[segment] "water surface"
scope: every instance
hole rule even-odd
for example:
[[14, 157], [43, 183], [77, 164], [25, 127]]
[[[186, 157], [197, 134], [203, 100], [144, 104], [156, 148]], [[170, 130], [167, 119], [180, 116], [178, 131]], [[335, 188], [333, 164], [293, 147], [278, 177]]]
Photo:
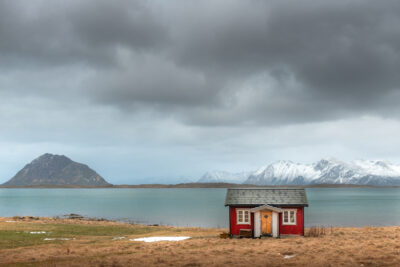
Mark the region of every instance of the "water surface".
[[[75, 213], [92, 217], [125, 220], [148, 224], [161, 224], [177, 226], [228, 227], [228, 210], [224, 205], [226, 189], [88, 189], [10, 189], [2, 188], [0, 192], [0, 215], [9, 217], [17, 215], [46, 216], [61, 216], [65, 214]], [[313, 188], [306, 189], [309, 205], [306, 209], [305, 226], [317, 225], [334, 226], [400, 225], [400, 188]]]

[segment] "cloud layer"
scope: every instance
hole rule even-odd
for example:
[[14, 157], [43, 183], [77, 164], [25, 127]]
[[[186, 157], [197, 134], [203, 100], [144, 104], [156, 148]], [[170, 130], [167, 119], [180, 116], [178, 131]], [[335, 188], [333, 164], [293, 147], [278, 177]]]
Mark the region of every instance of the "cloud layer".
[[[317, 132], [328, 124], [345, 125], [346, 129], [332, 128], [333, 134], [311, 157], [330, 154], [385, 157], [376, 150], [390, 150], [389, 144], [367, 150], [351, 144], [357, 135], [335, 139], [342, 131], [347, 132], [350, 126], [347, 122], [369, 121], [374, 125], [384, 125], [389, 129], [398, 122], [400, 93], [400, 18], [400, 3], [396, 1], [373, 1], [341, 0], [332, 2], [298, 1], [135, 1], [48, 1], [42, 0], [30, 1], [6, 0], [0, 2], [0, 125], [4, 130], [0, 135], [6, 147], [23, 144], [40, 147], [40, 143], [53, 143], [60, 150], [79, 156], [84, 154], [82, 146], [113, 147], [112, 151], [126, 151], [124, 164], [134, 159], [141, 166], [134, 169], [141, 176], [157, 176], [195, 175], [203, 169], [221, 166], [227, 168], [241, 161], [240, 155], [250, 152], [252, 140], [256, 140], [260, 148], [268, 150], [255, 152], [255, 157], [267, 161], [279, 157], [302, 159], [293, 149], [313, 150], [313, 145], [302, 138], [308, 135], [323, 140], [322, 134], [298, 132], [304, 128]], [[191, 162], [186, 170], [173, 163], [159, 171], [147, 171], [148, 165], [162, 166], [167, 151], [173, 151], [171, 158]], [[240, 168], [250, 168], [259, 162], [251, 157]], [[290, 136], [267, 134], [293, 129]], [[382, 135], [376, 134], [370, 138], [377, 143]], [[212, 159], [194, 167], [205, 157]], [[138, 155], [144, 151], [149, 155], [142, 159]], [[386, 157], [397, 159], [399, 155], [390, 154]], [[350, 146], [339, 153], [339, 146]], [[238, 151], [226, 151], [225, 145]], [[93, 154], [87, 152], [86, 161]], [[265, 140], [264, 135], [275, 141]], [[332, 148], [328, 143], [338, 144]], [[154, 164], [147, 163], [151, 157]]]

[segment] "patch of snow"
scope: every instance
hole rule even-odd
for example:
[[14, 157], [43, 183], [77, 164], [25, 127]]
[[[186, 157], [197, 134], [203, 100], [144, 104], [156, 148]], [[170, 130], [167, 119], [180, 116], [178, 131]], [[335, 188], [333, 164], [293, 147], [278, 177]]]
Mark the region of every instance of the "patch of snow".
[[112, 238], [112, 240], [121, 240], [127, 238], [125, 237], [116, 237]]
[[130, 239], [130, 241], [137, 241], [150, 242], [167, 241], [180, 241], [185, 240], [191, 238], [186, 236], [182, 236], [176, 237], [170, 236], [168, 237], [148, 237], [142, 238]]
[[292, 254], [294, 255], [286, 255], [285, 254], [284, 259], [289, 259], [294, 257], [296, 255]]
[[[65, 241], [68, 240], [72, 240], [70, 239], [72, 238], [44, 238], [45, 241], [49, 241], [60, 240]], [[75, 238], [72, 239], [73, 241]]]
[[46, 234], [46, 232], [44, 231], [33, 231], [28, 233], [32, 234]]
[[252, 174], [254, 175], [261, 175], [264, 171], [265, 173], [265, 171], [268, 167], [270, 165], [266, 165], [261, 167]]

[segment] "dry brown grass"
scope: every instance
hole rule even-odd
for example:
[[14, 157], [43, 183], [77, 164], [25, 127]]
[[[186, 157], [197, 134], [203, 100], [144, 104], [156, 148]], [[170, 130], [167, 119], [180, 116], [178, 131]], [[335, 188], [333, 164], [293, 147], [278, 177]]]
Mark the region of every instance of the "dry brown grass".
[[[325, 227], [317, 226], [313, 226], [305, 230], [305, 237], [320, 237], [325, 236], [326, 232], [326, 228]], [[334, 228], [330, 227], [332, 233], [333, 232], [332, 229]]]
[[[129, 241], [128, 238], [133, 238], [137, 235], [126, 236], [128, 239], [112, 240], [112, 236], [98, 236], [94, 235], [80, 236], [73, 240], [54, 243], [0, 250], [0, 265], [15, 266], [226, 266], [372, 266], [400, 266], [400, 227], [331, 228], [314, 230], [307, 229], [318, 233], [317, 238], [309, 237], [294, 237], [278, 239], [269, 238], [261, 239], [220, 239], [219, 235], [223, 230], [217, 229], [183, 228], [159, 227], [158, 231], [147, 235], [188, 235], [195, 238], [179, 242], [169, 242], [147, 243]], [[6, 223], [4, 219], [0, 219], [0, 230], [29, 227], [47, 223], [98, 225], [106, 226], [111, 225], [125, 226], [121, 223], [107, 222], [92, 222], [44, 219], [10, 223]], [[143, 227], [139, 226], [126, 225], [126, 227]]]

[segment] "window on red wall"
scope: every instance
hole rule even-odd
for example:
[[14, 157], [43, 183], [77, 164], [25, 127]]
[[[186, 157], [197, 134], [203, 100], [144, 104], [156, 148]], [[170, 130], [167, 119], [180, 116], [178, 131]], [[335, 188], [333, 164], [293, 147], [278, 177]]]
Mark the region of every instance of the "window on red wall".
[[237, 223], [238, 224], [250, 224], [250, 210], [248, 209], [236, 209]]
[[293, 209], [288, 209], [283, 211], [283, 215], [282, 224], [285, 225], [296, 225], [297, 223], [297, 210]]

